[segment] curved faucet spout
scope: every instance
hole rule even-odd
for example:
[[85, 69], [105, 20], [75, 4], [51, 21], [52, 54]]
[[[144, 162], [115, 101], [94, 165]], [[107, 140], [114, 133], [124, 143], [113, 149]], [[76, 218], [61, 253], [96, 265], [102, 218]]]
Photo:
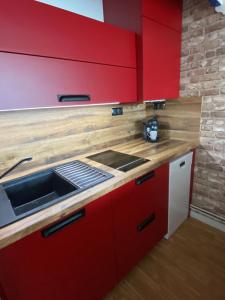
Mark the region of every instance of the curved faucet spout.
[[1, 175], [0, 176], [0, 180], [5, 177], [5, 176], [11, 172], [16, 168], [23, 163], [27, 162], [32, 160], [32, 157], [27, 157], [23, 159], [18, 162], [9, 169], [6, 171]]

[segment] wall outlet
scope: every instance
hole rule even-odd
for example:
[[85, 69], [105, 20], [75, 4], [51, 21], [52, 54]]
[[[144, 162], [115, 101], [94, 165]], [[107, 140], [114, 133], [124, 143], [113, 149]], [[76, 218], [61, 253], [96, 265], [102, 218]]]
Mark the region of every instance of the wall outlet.
[[114, 107], [116, 108], [112, 108], [112, 116], [123, 115], [123, 107]]

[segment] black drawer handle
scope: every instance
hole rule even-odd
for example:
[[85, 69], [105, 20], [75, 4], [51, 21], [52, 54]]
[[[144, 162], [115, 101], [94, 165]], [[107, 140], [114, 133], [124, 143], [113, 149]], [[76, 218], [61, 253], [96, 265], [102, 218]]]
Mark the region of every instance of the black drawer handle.
[[85, 216], [85, 209], [81, 209], [76, 213], [73, 215], [72, 215], [66, 219], [63, 220], [42, 231], [42, 235], [45, 239], [46, 238], [52, 235], [60, 230], [73, 223], [77, 221]]
[[151, 213], [153, 214], [149, 214], [151, 215], [148, 217], [141, 223], [137, 226], [137, 230], [140, 232], [143, 230], [154, 221], [156, 217], [155, 213]]
[[150, 173], [146, 174], [141, 177], [137, 178], [135, 182], [136, 182], [136, 185], [139, 185], [148, 180], [154, 177], [155, 175], [155, 171], [151, 171]]
[[69, 102], [84, 101], [90, 101], [91, 99], [90, 95], [84, 95], [78, 94], [80, 95], [58, 95], [57, 97], [59, 102]]
[[180, 167], [183, 167], [185, 165], [185, 161], [184, 161], [180, 163]]

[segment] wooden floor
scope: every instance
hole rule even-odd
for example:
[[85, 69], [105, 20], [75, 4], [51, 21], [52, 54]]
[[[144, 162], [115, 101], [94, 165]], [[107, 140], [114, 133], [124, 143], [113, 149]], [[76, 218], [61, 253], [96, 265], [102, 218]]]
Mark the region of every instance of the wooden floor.
[[215, 229], [194, 219], [190, 219], [184, 223], [176, 233], [169, 241], [165, 240], [161, 241], [127, 276], [104, 300], [187, 300], [200, 300], [225, 300], [225, 233]]

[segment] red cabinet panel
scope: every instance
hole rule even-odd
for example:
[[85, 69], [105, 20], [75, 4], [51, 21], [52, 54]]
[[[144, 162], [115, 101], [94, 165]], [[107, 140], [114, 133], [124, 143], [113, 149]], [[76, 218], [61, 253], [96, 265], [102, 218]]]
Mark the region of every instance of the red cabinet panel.
[[120, 26], [120, 27], [135, 31], [138, 35], [137, 43], [138, 71], [138, 98], [141, 100], [149, 100], [178, 97], [180, 88], [179, 84], [180, 76], [181, 36], [182, 22], [182, 0], [174, 0], [170, 1], [160, 0], [104, 0], [104, 10], [105, 22]]
[[97, 300], [102, 299], [107, 292], [115, 286], [115, 268], [113, 244], [112, 215], [110, 202], [106, 195], [85, 207], [85, 216], [50, 236], [44, 239], [40, 231], [33, 234], [0, 251], [0, 281], [3, 287], [8, 300], [48, 300], [52, 299], [57, 300]]
[[39, 55], [43, 56], [63, 58], [121, 66], [136, 67], [136, 59], [135, 34], [122, 29], [117, 28], [105, 23], [94, 20], [51, 6], [36, 1], [26, 0], [15, 1], [9, 0], [0, 0], [1, 13], [0, 24], [0, 50], [3, 51]]
[[142, 0], [142, 15], [143, 15], [162, 24], [166, 25], [178, 31], [179, 32], [181, 32], [182, 24], [182, 0], [174, 0], [170, 1], [160, 0], [154, 1], [156, 0]]
[[74, 101], [62, 104], [57, 99], [57, 95], [62, 94], [87, 94], [91, 96], [91, 101], [78, 102], [78, 104], [85, 104], [111, 102], [135, 102], [137, 98], [136, 83], [136, 69], [87, 63], [72, 61], [15, 54], [5, 53], [0, 53], [0, 75], [1, 79], [0, 84], [1, 95], [0, 106], [0, 110], [22, 108], [45, 107], [68, 105], [73, 105]]
[[169, 175], [169, 165], [168, 163], [163, 165], [156, 170], [156, 175], [154, 185], [154, 191], [153, 195], [155, 195], [155, 202], [156, 220], [155, 243], [159, 242], [166, 234], [168, 231], [168, 207]]
[[2, 297], [2, 300], [7, 300], [6, 296], [2, 287], [1, 286], [0, 284], [0, 297]]
[[170, 98], [175, 98], [179, 96], [180, 63], [181, 39], [181, 35], [175, 31], [167, 27], [143, 17], [143, 88], [143, 100], [153, 99]]
[[140, 20], [141, 12], [141, 0], [103, 0], [104, 16], [104, 21], [111, 24], [115, 25], [140, 34], [141, 32]]
[[130, 30], [140, 33], [141, 16], [145, 16], [160, 23], [170, 27], [175, 30], [181, 33], [182, 23], [182, 0], [173, 0], [169, 1], [163, 0], [109, 0], [103, 0], [104, 6], [104, 21], [121, 27]]
[[150, 178], [139, 185], [138, 186], [134, 180], [109, 194], [112, 201], [115, 236], [116, 259], [117, 267], [117, 274], [119, 281], [167, 232], [168, 197], [168, 165], [164, 165], [153, 172], [149, 173]]

